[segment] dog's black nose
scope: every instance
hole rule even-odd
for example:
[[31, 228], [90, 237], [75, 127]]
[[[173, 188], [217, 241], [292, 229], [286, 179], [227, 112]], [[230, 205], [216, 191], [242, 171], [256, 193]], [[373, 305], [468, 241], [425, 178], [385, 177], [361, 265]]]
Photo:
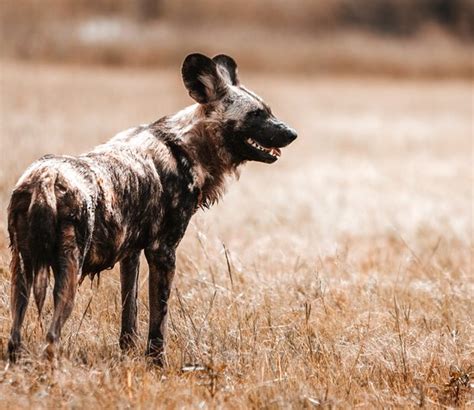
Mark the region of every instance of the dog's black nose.
[[297, 137], [297, 133], [296, 130], [292, 129], [293, 128], [288, 128], [288, 138], [290, 141], [290, 142], [294, 141]]

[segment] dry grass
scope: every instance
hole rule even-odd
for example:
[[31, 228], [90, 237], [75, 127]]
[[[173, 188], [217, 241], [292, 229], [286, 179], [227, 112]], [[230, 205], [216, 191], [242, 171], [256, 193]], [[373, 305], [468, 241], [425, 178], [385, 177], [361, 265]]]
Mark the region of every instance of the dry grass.
[[[28, 351], [20, 365], [0, 371], [0, 408], [98, 407], [241, 408], [368, 407], [473, 406], [472, 244], [472, 84], [466, 81], [397, 81], [249, 75], [242, 71], [244, 81], [271, 102], [276, 113], [296, 127], [301, 136], [276, 165], [251, 164], [243, 170], [240, 182], [232, 184], [223, 202], [208, 212], [196, 215], [179, 250], [178, 272], [171, 304], [167, 369], [161, 370], [148, 366], [142, 355], [147, 320], [146, 267], [141, 267], [139, 320], [143, 346], [128, 357], [121, 355], [117, 343], [119, 328], [119, 287], [117, 270], [103, 273], [99, 284], [84, 284], [79, 291], [76, 308], [63, 333], [61, 361], [54, 368], [39, 358], [44, 337], [34, 309], [30, 310], [23, 333]], [[7, 199], [17, 178], [30, 162], [44, 153], [78, 153], [89, 149], [119, 130], [176, 110], [188, 102], [177, 71], [63, 68], [2, 62], [1, 78], [0, 257], [0, 367], [6, 366], [6, 345], [9, 328], [9, 259], [5, 226]], [[49, 303], [43, 323], [52, 314]]]

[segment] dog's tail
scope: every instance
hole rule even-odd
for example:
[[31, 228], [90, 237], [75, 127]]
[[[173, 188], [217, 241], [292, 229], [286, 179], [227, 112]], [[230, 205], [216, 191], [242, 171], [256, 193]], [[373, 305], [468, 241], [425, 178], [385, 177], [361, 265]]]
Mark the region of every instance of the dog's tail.
[[57, 212], [55, 191], [54, 187], [55, 179], [51, 177], [44, 180], [34, 189], [30, 204], [28, 211], [28, 220], [29, 234], [28, 243], [31, 254], [31, 258], [34, 278], [33, 285], [33, 291], [36, 304], [40, 315], [44, 302], [47, 288], [49, 269], [52, 263], [54, 250], [56, 246], [57, 222]]
[[24, 263], [23, 269], [31, 271], [22, 273], [26, 275], [32, 275], [34, 299], [40, 315], [42, 310], [46, 293], [50, 267], [53, 261], [53, 257], [56, 246], [57, 224], [57, 212], [55, 190], [55, 178], [47, 175], [40, 180], [25, 189], [21, 187], [14, 192], [11, 199], [9, 208], [8, 223], [11, 242], [12, 253], [20, 252]]
[[34, 272], [38, 272], [43, 268], [50, 266], [53, 256], [53, 252], [56, 246], [56, 230], [57, 213], [56, 198], [54, 186], [55, 182], [54, 178], [50, 177], [41, 181], [38, 185], [34, 187], [28, 212], [28, 228], [29, 232], [28, 242], [31, 255], [31, 259]]

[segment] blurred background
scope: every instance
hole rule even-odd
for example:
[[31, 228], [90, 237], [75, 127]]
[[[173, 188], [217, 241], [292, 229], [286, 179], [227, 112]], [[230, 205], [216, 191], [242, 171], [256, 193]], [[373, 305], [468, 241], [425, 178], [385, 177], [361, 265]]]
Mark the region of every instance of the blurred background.
[[237, 57], [238, 61], [248, 69], [261, 69], [285, 72], [289, 71], [309, 73], [318, 72], [423, 76], [471, 76], [473, 67], [472, 50], [474, 35], [474, 1], [470, 0], [258, 0], [203, 0], [199, 1], [181, 0], [2, 0], [0, 8], [2, 55], [28, 60], [56, 61], [89, 64], [148, 66], [177, 66], [187, 52], [199, 50], [203, 52], [226, 52]]
[[[223, 200], [209, 211], [196, 213], [179, 248], [170, 330], [169, 360], [174, 370], [188, 363], [201, 363], [213, 369], [212, 384], [175, 373], [150, 372], [144, 362], [119, 358], [116, 343], [119, 326], [120, 287], [117, 268], [101, 276], [101, 286], [81, 286], [74, 312], [63, 333], [70, 361], [46, 378], [41, 363], [0, 374], [0, 408], [56, 408], [60, 402], [69, 407], [132, 408], [167, 407], [212, 408], [305, 408], [309, 406], [356, 408], [435, 406], [470, 406], [467, 384], [473, 361], [472, 303], [473, 219], [473, 91], [474, 0], [465, 0], [29, 0], [0, 0], [0, 369], [6, 368], [6, 349], [9, 330], [10, 258], [6, 211], [13, 186], [30, 163], [47, 153], [74, 155], [87, 152], [120, 131], [171, 114], [192, 103], [181, 81], [180, 66], [187, 52], [227, 53], [236, 59], [242, 83], [263, 97], [278, 117], [296, 129], [299, 137], [273, 166], [253, 162], [245, 166], [238, 182], [232, 181]], [[29, 310], [25, 335], [28, 350], [40, 349], [43, 338], [34, 308]], [[147, 268], [141, 263], [139, 325], [143, 337], [147, 324]], [[450, 378], [452, 367], [461, 369], [458, 378]]]

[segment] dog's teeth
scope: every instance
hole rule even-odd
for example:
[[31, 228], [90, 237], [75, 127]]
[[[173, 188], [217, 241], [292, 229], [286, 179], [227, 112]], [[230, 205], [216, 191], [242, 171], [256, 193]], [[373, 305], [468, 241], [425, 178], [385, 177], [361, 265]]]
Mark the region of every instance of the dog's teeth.
[[280, 157], [281, 152], [279, 148], [268, 148], [261, 145], [253, 139], [251, 138], [247, 138], [247, 143], [260, 151], [270, 155], [276, 158]]

